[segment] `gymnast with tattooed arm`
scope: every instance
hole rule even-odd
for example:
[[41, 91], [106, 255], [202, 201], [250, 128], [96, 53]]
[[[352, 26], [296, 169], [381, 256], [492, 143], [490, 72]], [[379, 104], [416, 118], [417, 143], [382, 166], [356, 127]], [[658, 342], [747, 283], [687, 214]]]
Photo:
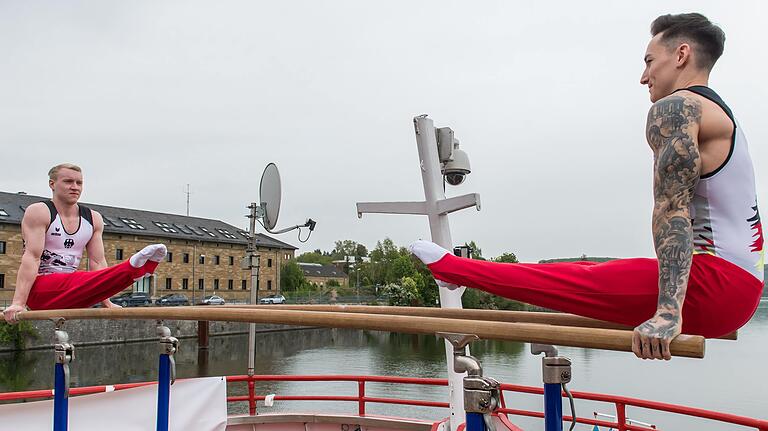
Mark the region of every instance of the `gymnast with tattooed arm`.
[[545, 264], [509, 264], [479, 261], [457, 257], [431, 242], [419, 241], [411, 245], [411, 251], [427, 265], [441, 285], [451, 287], [458, 285], [478, 288], [497, 295], [548, 308], [635, 327], [633, 337], [633, 352], [640, 358], [670, 360], [669, 342], [682, 332], [712, 338], [722, 336], [736, 330], [748, 321], [758, 306], [763, 286], [763, 235], [756, 198], [754, 172], [744, 133], [729, 107], [708, 85], [710, 71], [724, 50], [725, 34], [701, 14], [662, 15], [652, 23], [650, 40], [644, 59], [646, 66], [640, 82], [648, 87], [652, 104], [647, 118], [646, 137], [653, 154], [653, 191], [652, 232], [657, 259], [642, 258], [622, 259], [602, 263], [584, 262]]

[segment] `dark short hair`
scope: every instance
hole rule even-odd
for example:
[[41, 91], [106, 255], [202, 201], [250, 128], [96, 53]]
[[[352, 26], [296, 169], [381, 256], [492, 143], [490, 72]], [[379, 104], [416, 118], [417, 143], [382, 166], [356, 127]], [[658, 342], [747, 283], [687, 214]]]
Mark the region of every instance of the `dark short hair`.
[[661, 41], [669, 43], [684, 40], [694, 43], [696, 49], [697, 67], [711, 70], [715, 63], [724, 52], [725, 35], [721, 28], [711, 22], [704, 16], [698, 13], [685, 13], [683, 14], [669, 14], [660, 16], [654, 20], [650, 27], [652, 36], [662, 33]]

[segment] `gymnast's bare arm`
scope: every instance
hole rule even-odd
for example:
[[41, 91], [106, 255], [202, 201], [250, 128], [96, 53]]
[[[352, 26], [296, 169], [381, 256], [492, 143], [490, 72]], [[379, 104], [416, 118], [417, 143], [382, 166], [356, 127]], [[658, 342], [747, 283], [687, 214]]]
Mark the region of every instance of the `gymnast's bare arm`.
[[14, 296], [11, 305], [4, 310], [3, 315], [7, 323], [17, 323], [16, 314], [25, 309], [27, 299], [38, 273], [42, 253], [44, 248], [46, 231], [50, 222], [50, 213], [45, 203], [36, 203], [28, 206], [22, 220], [22, 236], [24, 244], [20, 267], [17, 276]]
[[[86, 250], [88, 254], [88, 271], [94, 271], [102, 269], [108, 266], [106, 261], [102, 235], [104, 227], [103, 217], [96, 211], [92, 210], [93, 231], [92, 237], [86, 246]], [[101, 302], [102, 305], [107, 308], [121, 308], [107, 299]]]
[[86, 250], [88, 254], [89, 271], [94, 271], [108, 267], [105, 255], [105, 253], [102, 236], [104, 227], [103, 218], [98, 212], [92, 210], [93, 232], [91, 239], [86, 246]]
[[668, 96], [656, 102], [649, 111], [646, 130], [648, 142], [654, 153], [654, 205], [652, 223], [654, 241], [659, 267], [659, 293], [657, 310], [652, 318], [635, 328], [633, 336], [633, 351], [639, 358], [670, 359], [669, 343], [682, 331], [682, 311], [692, 262], [693, 236], [689, 207], [701, 172], [701, 160], [698, 144], [698, 134], [701, 121], [701, 102], [685, 92]]

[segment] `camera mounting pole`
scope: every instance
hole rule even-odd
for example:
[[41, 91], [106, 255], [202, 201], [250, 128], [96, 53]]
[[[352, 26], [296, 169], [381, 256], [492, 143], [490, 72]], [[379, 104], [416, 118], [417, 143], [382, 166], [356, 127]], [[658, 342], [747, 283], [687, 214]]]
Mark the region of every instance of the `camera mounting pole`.
[[[441, 162], [438, 152], [438, 144], [433, 121], [425, 114], [413, 118], [425, 196], [425, 200], [420, 202], [367, 202], [357, 203], [358, 218], [365, 213], [427, 215], [428, 217], [432, 241], [448, 250], [452, 249], [452, 244], [448, 214], [463, 209], [473, 207], [480, 211], [480, 195], [474, 193], [446, 199], [443, 186], [444, 181], [441, 169]], [[454, 348], [447, 340], [445, 345], [449, 382], [450, 415], [449, 419], [450, 431], [456, 431], [464, 416], [463, 393], [463, 374], [456, 373], [453, 366]], [[451, 290], [440, 286], [439, 291], [441, 308], [462, 308], [461, 298], [464, 288]]]

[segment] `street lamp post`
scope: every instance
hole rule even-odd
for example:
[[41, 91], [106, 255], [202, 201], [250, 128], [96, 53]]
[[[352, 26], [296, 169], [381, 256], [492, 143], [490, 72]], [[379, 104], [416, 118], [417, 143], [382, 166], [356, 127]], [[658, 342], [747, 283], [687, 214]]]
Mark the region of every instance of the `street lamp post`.
[[[258, 290], [260, 257], [257, 253], [256, 244], [255, 227], [257, 215], [257, 211], [260, 206], [255, 203], [251, 203], [249, 216], [250, 220], [248, 242], [246, 253], [246, 263], [248, 264], [243, 267], [250, 270], [251, 280], [251, 288], [249, 300], [249, 304], [258, 304], [259, 300]], [[256, 330], [255, 323], [250, 323], [249, 328], [248, 375], [252, 377], [255, 373], [255, 340]]]

